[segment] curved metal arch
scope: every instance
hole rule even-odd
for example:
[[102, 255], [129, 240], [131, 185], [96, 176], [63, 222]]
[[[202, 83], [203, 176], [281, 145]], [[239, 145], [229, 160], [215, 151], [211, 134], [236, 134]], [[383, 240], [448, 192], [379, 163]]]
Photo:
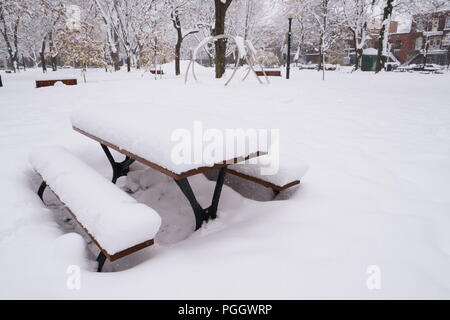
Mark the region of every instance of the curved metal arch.
[[[255, 54], [255, 50], [252, 43], [248, 40], [245, 40], [243, 44], [247, 52], [243, 52], [241, 46], [237, 45], [238, 50], [239, 53], [236, 62], [233, 72], [229, 79], [226, 81], [225, 86], [226, 86], [231, 82], [239, 68], [240, 62], [243, 58], [247, 62], [248, 68], [247, 73], [242, 80], [243, 81], [247, 78], [250, 72], [253, 72], [257, 80], [260, 84], [264, 84], [261, 80], [254, 69], [252, 60], [256, 61]], [[231, 39], [237, 44], [237, 38], [233, 36], [229, 35], [221, 34], [222, 35], [212, 36], [208, 37], [202, 40], [198, 45], [192, 52], [191, 59], [188, 65], [185, 75], [185, 84], [187, 83], [190, 69], [192, 68], [192, 73], [195, 80], [198, 81], [197, 77], [195, 73], [195, 60], [196, 60], [198, 51], [203, 47], [208, 44], [222, 39]], [[264, 75], [267, 84], [271, 84], [264, 69], [261, 64], [259, 65]]]
[[[195, 65], [194, 61], [196, 60], [197, 54], [200, 49], [209, 43], [224, 39], [233, 40], [236, 44], [236, 38], [230, 35], [220, 34], [222, 35], [213, 36], [206, 38], [193, 50], [191, 60], [188, 65], [185, 76], [185, 83], [187, 83], [189, 71], [192, 67], [192, 73], [195, 80], [198, 81], [195, 72]], [[245, 52], [242, 52], [242, 48], [237, 46], [239, 52], [233, 72], [229, 79], [226, 81], [225, 86], [229, 84], [235, 75], [238, 69], [240, 64], [241, 58], [245, 56]]]

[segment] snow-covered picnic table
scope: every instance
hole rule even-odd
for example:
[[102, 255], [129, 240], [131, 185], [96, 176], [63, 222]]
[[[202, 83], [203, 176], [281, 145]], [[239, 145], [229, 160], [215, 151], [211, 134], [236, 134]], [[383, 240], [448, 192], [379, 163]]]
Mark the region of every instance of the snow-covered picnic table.
[[[84, 108], [74, 113], [71, 118], [74, 130], [92, 139], [100, 144], [113, 168], [113, 184], [119, 177], [128, 175], [130, 165], [135, 161], [139, 162], [164, 174], [174, 179], [191, 205], [196, 218], [196, 228], [199, 229], [204, 221], [216, 218], [218, 205], [228, 165], [242, 162], [267, 154], [266, 150], [258, 150], [258, 146], [249, 143], [244, 153], [235, 148], [224, 150], [221, 160], [211, 163], [204, 159], [197, 161], [178, 163], [172, 160], [174, 143], [172, 140], [174, 131], [178, 129], [180, 134], [187, 133], [184, 128], [191, 125], [184, 117], [163, 117], [154, 115], [154, 120], [150, 108], [111, 108], [107, 110], [93, 107], [94, 108]], [[200, 206], [194, 194], [187, 178], [199, 174], [219, 168], [219, 172], [210, 207], [205, 209]], [[109, 149], [117, 151], [125, 156], [125, 160], [117, 163]]]

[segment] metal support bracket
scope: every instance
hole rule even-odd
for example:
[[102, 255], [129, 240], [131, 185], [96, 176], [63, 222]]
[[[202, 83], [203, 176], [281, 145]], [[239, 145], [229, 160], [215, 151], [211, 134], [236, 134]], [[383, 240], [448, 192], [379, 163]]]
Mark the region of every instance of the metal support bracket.
[[275, 199], [280, 193], [280, 191], [275, 189], [272, 189], [274, 197], [272, 198]]
[[194, 194], [187, 178], [176, 180], [175, 181], [181, 190], [188, 200], [194, 212], [195, 217], [196, 221], [196, 230], [200, 229], [203, 223], [208, 220], [217, 218], [217, 211], [221, 193], [225, 178], [227, 168], [224, 167], [220, 169], [215, 188], [212, 201], [210, 207], [203, 209], [198, 202]]
[[42, 202], [44, 202], [43, 198], [43, 194], [47, 186], [46, 182], [44, 181], [43, 181], [40, 186], [37, 193]]
[[96, 260], [98, 263], [97, 272], [101, 272], [104, 264], [106, 260], [106, 256], [105, 255], [101, 250]]
[[115, 184], [117, 181], [117, 179], [128, 174], [130, 165], [134, 162], [135, 162], [135, 160], [130, 158], [131, 157], [126, 156], [125, 160], [121, 162], [116, 162], [109, 149], [106, 145], [102, 144], [101, 145], [101, 146], [107, 157], [112, 167], [113, 173], [112, 182]]

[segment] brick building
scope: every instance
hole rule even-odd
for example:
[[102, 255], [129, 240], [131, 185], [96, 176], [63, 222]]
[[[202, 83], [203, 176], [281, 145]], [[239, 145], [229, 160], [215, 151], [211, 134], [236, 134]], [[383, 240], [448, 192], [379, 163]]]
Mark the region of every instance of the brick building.
[[442, 65], [448, 65], [450, 62], [450, 10], [426, 15], [418, 15], [414, 16], [411, 25], [410, 31], [406, 33], [398, 33], [394, 32], [389, 35], [389, 40], [391, 51], [398, 60], [403, 64], [409, 64], [413, 63], [420, 64], [424, 62], [424, 55], [428, 57], [426, 63], [430, 63]]

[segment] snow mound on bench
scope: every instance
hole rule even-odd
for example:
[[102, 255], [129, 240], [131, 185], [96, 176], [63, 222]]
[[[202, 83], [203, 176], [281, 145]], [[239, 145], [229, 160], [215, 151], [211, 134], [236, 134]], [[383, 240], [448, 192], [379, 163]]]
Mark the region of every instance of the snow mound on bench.
[[137, 201], [62, 147], [47, 147], [32, 152], [30, 156], [30, 162], [35, 171], [39, 173], [47, 184], [58, 196], [63, 203], [75, 214], [77, 219], [88, 232], [97, 240], [101, 247], [111, 255], [154, 238], [161, 225], [161, 218], [153, 209]]
[[[289, 161], [284, 157], [280, 157], [278, 165], [274, 165], [268, 154], [259, 158], [258, 164], [245, 163], [240, 163], [232, 165], [229, 168], [235, 171], [276, 185], [277, 186], [282, 187], [294, 181], [299, 180], [305, 176], [309, 168], [307, 164], [297, 161]], [[271, 173], [272, 169], [268, 168], [274, 168], [275, 173]]]

